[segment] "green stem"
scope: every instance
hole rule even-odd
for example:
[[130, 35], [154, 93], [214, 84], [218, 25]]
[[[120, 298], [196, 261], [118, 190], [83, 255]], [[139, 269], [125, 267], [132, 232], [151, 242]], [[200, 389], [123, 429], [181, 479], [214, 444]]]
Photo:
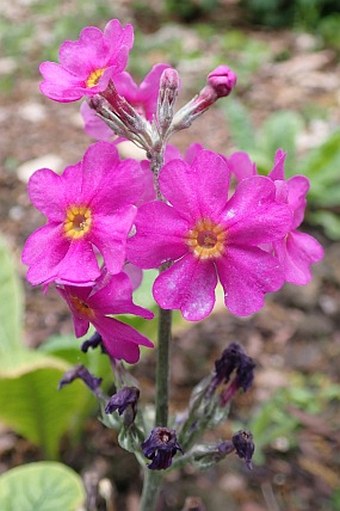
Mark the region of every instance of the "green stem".
[[169, 355], [170, 349], [169, 349], [171, 337], [171, 330], [172, 310], [166, 310], [159, 308], [159, 315], [158, 340], [158, 350], [156, 374], [156, 411], [155, 426], [162, 426], [166, 427], [168, 422], [168, 410], [169, 388]]
[[[156, 411], [155, 426], [167, 426], [168, 420], [169, 377], [169, 360], [171, 333], [171, 324], [172, 316], [171, 311], [159, 308], [159, 315], [158, 340], [157, 358], [156, 379]], [[141, 501], [140, 511], [156, 511], [159, 494], [163, 477], [162, 472], [146, 469], [143, 487], [143, 491]]]
[[157, 511], [157, 504], [161, 487], [162, 478], [162, 474], [157, 471], [152, 471], [146, 468], [145, 470], [142, 496], [141, 498], [140, 511]]

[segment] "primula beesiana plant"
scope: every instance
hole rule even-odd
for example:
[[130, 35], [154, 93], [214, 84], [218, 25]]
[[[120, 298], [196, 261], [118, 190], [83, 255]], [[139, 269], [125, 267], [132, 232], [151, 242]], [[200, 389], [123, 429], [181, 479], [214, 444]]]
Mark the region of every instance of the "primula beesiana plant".
[[[237, 343], [231, 343], [216, 362], [214, 370], [194, 390], [186, 412], [177, 417], [168, 417], [169, 344], [171, 340], [171, 311], [179, 309], [185, 319], [192, 321], [205, 319], [213, 311], [217, 282], [222, 283], [226, 308], [233, 314], [243, 316], [255, 313], [263, 307], [266, 294], [280, 289], [286, 281], [302, 286], [311, 280], [310, 265], [323, 257], [323, 250], [314, 238], [297, 230], [303, 219], [309, 183], [304, 176], [284, 177], [285, 152], [280, 149], [276, 152], [272, 169], [267, 177], [258, 174], [247, 153], [239, 152], [226, 156], [207, 150], [199, 142], [190, 146], [184, 158], [175, 147], [168, 145], [171, 135], [188, 127], [219, 98], [228, 96], [236, 85], [236, 74], [225, 65], [220, 65], [208, 75], [206, 85], [195, 97], [176, 112], [175, 105], [180, 85], [178, 73], [166, 64], [156, 64], [138, 87], [125, 69], [133, 42], [133, 26], [122, 27], [118, 20], [111, 20], [102, 31], [94, 27], [85, 27], [77, 41], [66, 41], [60, 46], [59, 63], [45, 62], [39, 67], [43, 78], [40, 88], [42, 93], [55, 101], [68, 102], [84, 99], [81, 108], [87, 133], [99, 140], [88, 148], [80, 162], [69, 166], [59, 175], [49, 169], [39, 169], [30, 179], [29, 192], [32, 203], [46, 216], [47, 222], [29, 237], [23, 250], [23, 260], [28, 266], [27, 278], [31, 284], [49, 287], [53, 284], [71, 310], [76, 337], [84, 336], [92, 323], [96, 333], [82, 345], [82, 350], [99, 347], [111, 358], [116, 393], [109, 398], [100, 387], [101, 380], [80, 366], [65, 375], [60, 387], [80, 377], [99, 400], [103, 423], [119, 430], [120, 445], [134, 453], [144, 469], [144, 484], [140, 511], [155, 510], [164, 473], [188, 463], [207, 468], [234, 452], [250, 467], [254, 447], [251, 432], [237, 431], [233, 437], [208, 446], [202, 442], [203, 433], [227, 418], [230, 401], [239, 389], [247, 390], [252, 384], [254, 363]], [[140, 346], [153, 347], [152, 342], [128, 325], [111, 316], [118, 314], [133, 314], [149, 320], [153, 313], [133, 303], [133, 291], [140, 283], [143, 269], [157, 268], [160, 272], [153, 285], [153, 296], [159, 307], [159, 334], [157, 350], [156, 393], [153, 424], [137, 405], [141, 390], [121, 362], [137, 363], [140, 355]], [[145, 151], [145, 161], [119, 158], [117, 147], [122, 140], [130, 140]]]

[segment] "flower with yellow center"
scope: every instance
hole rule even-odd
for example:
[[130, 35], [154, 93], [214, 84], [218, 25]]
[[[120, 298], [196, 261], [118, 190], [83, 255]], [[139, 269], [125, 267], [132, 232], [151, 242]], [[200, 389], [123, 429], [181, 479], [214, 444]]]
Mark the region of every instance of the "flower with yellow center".
[[72, 205], [67, 210], [66, 214], [66, 218], [64, 222], [64, 232], [67, 237], [73, 239], [78, 239], [82, 238], [90, 231], [92, 222], [92, 216], [90, 208], [86, 206], [82, 206]]
[[90, 73], [90, 74], [85, 82], [87, 87], [90, 88], [95, 87], [98, 83], [106, 68], [99, 68]]
[[198, 221], [193, 229], [188, 232], [186, 242], [194, 255], [200, 259], [214, 259], [218, 258], [223, 254], [225, 250], [226, 232], [223, 226], [214, 222], [207, 218], [203, 218]]

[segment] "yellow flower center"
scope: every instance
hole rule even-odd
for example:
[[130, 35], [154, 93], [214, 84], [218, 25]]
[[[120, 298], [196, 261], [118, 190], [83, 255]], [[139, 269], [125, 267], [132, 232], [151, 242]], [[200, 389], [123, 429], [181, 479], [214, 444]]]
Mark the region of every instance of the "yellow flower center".
[[77, 312], [79, 312], [81, 315], [85, 316], [90, 319], [94, 319], [95, 315], [95, 311], [89, 307], [86, 303], [76, 296], [71, 296], [70, 298], [73, 306]]
[[66, 214], [66, 218], [64, 222], [64, 229], [65, 235], [69, 238], [75, 239], [79, 239], [85, 236], [89, 231], [91, 227], [92, 221], [92, 216], [91, 211], [88, 207], [84, 206], [77, 206], [73, 205], [68, 208]]
[[200, 219], [192, 230], [188, 231], [186, 242], [196, 257], [203, 259], [219, 258], [225, 250], [226, 232], [224, 226], [215, 223], [208, 219]]
[[100, 68], [90, 73], [85, 83], [88, 88], [91, 88], [97, 85], [99, 80], [103, 74], [106, 68]]

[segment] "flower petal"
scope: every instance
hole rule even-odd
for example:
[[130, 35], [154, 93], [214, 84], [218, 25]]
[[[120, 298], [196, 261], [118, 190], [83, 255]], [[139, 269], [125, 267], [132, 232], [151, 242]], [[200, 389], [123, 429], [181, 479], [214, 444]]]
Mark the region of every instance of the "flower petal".
[[97, 260], [91, 245], [84, 237], [83, 239], [73, 240], [69, 245], [69, 249], [62, 260], [59, 264], [57, 270], [56, 281], [61, 284], [71, 285], [86, 286], [93, 284], [96, 279], [100, 277], [100, 271]]
[[188, 224], [173, 208], [162, 202], [157, 201], [143, 205], [139, 208], [135, 222], [137, 230], [137, 234], [128, 241], [127, 256], [129, 261], [144, 269], [159, 267], [165, 261], [177, 259], [182, 256], [187, 252], [188, 248], [185, 242], [185, 235], [189, 228]]
[[286, 281], [298, 285], [304, 285], [310, 282], [312, 278], [310, 267], [311, 264], [319, 261], [323, 258], [324, 250], [317, 240], [308, 234], [296, 231], [292, 231], [288, 235], [285, 240], [280, 241], [273, 244], [274, 249], [283, 268], [284, 274]]
[[139, 359], [140, 355], [139, 348], [139, 344], [148, 347], [153, 347], [153, 343], [130, 326], [123, 323], [112, 318], [103, 317], [99, 317], [92, 322], [98, 332], [102, 337], [104, 345], [110, 357], [118, 360], [123, 359], [129, 363], [136, 363]]
[[85, 28], [80, 32], [79, 40], [73, 41], [66, 41], [60, 46], [59, 53], [59, 62], [65, 69], [74, 75], [79, 77], [80, 80], [86, 80], [91, 72], [103, 67], [106, 65], [106, 57], [108, 53], [108, 46], [104, 39], [102, 31], [96, 27], [90, 26]]
[[239, 221], [234, 223], [227, 231], [227, 244], [246, 245], [258, 245], [271, 242], [283, 238], [290, 229], [292, 221], [292, 213], [289, 207], [285, 204], [278, 204], [273, 202], [256, 205], [250, 210], [250, 214], [246, 217], [242, 217]]
[[271, 255], [255, 247], [247, 248], [233, 247], [229, 247], [225, 256], [216, 261], [217, 271], [225, 293], [225, 303], [230, 312], [238, 316], [244, 316], [255, 313], [263, 307], [264, 303], [264, 295], [269, 292], [278, 290], [282, 285], [284, 281], [281, 268], [278, 260]]
[[132, 285], [128, 276], [123, 272], [116, 275], [104, 276], [103, 281], [103, 287], [101, 287], [101, 282], [99, 281], [96, 286], [100, 287], [98, 291], [94, 290], [93, 294], [89, 297], [88, 302], [89, 306], [100, 313], [101, 315], [116, 314], [132, 314], [140, 316], [146, 319], [153, 319], [153, 313], [142, 307], [135, 305], [132, 300]]
[[61, 102], [71, 102], [80, 99], [83, 95], [82, 89], [83, 91], [82, 83], [79, 78], [73, 75], [62, 67], [60, 64], [52, 62], [44, 62], [39, 65], [39, 70], [44, 79], [39, 86], [41, 93], [51, 99]]
[[30, 198], [33, 205], [47, 217], [50, 221], [59, 222], [63, 222], [65, 218], [65, 211], [66, 205], [63, 181], [58, 174], [49, 169], [44, 168], [36, 171], [31, 177], [28, 184], [28, 189]]
[[53, 281], [56, 277], [59, 263], [65, 256], [69, 247], [69, 243], [64, 237], [62, 233], [62, 226], [55, 224], [48, 224], [38, 229], [30, 235], [25, 244], [22, 255], [22, 260], [29, 268], [27, 275], [27, 280], [33, 285], [37, 285]]
[[274, 202], [275, 198], [276, 188], [274, 184], [268, 177], [260, 176], [254, 176], [243, 180], [238, 184], [234, 194], [229, 200], [221, 218], [229, 227], [234, 223], [238, 221], [243, 217], [248, 218], [251, 216], [254, 209], [261, 208], [264, 204]]
[[255, 163], [251, 161], [250, 157], [247, 153], [242, 151], [238, 151], [230, 155], [227, 159], [228, 164], [231, 171], [235, 176], [238, 181], [239, 181], [257, 174], [257, 171]]
[[105, 216], [103, 215], [96, 215], [94, 219], [93, 227], [90, 232], [88, 238], [98, 249], [101, 253], [104, 259], [107, 268], [110, 273], [115, 274], [121, 271], [125, 262], [126, 254], [126, 248], [127, 238], [135, 217], [137, 208], [134, 206], [128, 206], [117, 211], [115, 214]]
[[157, 278], [154, 284], [153, 289], [154, 298], [160, 306], [165, 309], [180, 309], [184, 318], [191, 321], [201, 320], [209, 315], [213, 308], [215, 301], [215, 290], [217, 283], [216, 271], [214, 265], [211, 261], [201, 261], [190, 254], [188, 254], [168, 269], [160, 274]]
[[160, 186], [163, 194], [184, 218], [195, 220], [202, 217], [217, 218], [227, 202], [227, 197], [229, 182], [229, 170], [226, 162], [221, 156], [210, 151], [202, 150], [198, 154], [191, 165], [182, 160], [173, 160], [168, 162], [163, 168], [160, 174]]

